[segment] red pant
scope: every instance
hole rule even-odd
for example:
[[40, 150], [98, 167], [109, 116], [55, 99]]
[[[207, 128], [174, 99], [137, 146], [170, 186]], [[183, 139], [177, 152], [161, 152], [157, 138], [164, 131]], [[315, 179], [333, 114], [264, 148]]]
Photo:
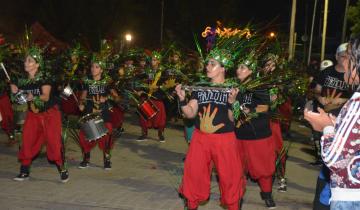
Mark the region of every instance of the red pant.
[[285, 175], [286, 157], [287, 159], [286, 154], [284, 154], [282, 150], [284, 149], [283, 146], [283, 140], [281, 131], [280, 122], [277, 120], [271, 120], [270, 122], [270, 126], [272, 131], [272, 135], [275, 148], [275, 150], [277, 158], [277, 164], [281, 164], [281, 167], [277, 167], [277, 173], [282, 177], [286, 176]]
[[0, 96], [0, 113], [2, 117], [1, 126], [1, 127], [7, 135], [11, 134], [14, 128], [14, 115], [13, 110], [11, 105], [10, 100], [7, 94], [5, 92], [4, 94]]
[[[61, 101], [61, 110], [62, 110], [64, 114], [71, 115], [80, 115], [81, 112], [80, 111], [78, 107], [78, 104], [74, 96], [75, 95], [72, 95], [68, 97], [67, 100], [66, 100], [62, 98]], [[80, 93], [82, 92], [78, 92], [77, 91], [76, 96], [78, 100], [80, 97]]]
[[184, 167], [184, 173], [179, 192], [185, 196], [188, 202], [188, 208], [192, 209], [197, 207], [199, 203], [208, 199], [210, 191], [210, 178], [213, 164], [215, 165], [219, 177], [219, 181], [221, 196], [221, 203], [228, 206], [229, 209], [238, 210], [238, 202], [243, 195], [245, 187], [245, 182], [241, 159], [236, 147], [236, 138], [234, 132], [219, 134], [207, 134], [195, 129], [187, 155]]
[[272, 137], [267, 138], [254, 140], [237, 140], [238, 151], [240, 154], [243, 162], [245, 166], [245, 169], [253, 179], [257, 180], [262, 192], [272, 192], [272, 177], [275, 171], [275, 157], [276, 159], [274, 145]]
[[23, 128], [22, 141], [21, 148], [18, 154], [18, 157], [22, 165], [27, 166], [31, 164], [32, 160], [39, 152], [43, 144], [46, 143], [47, 156], [50, 161], [54, 161], [57, 165], [61, 166], [63, 163], [63, 159], [61, 151], [62, 147], [61, 132], [61, 114], [57, 107], [49, 108], [46, 112], [38, 113], [34, 113], [29, 111], [26, 116], [25, 121]]
[[122, 108], [118, 107], [113, 107], [111, 110], [111, 117], [110, 121], [112, 125], [112, 128], [118, 128], [122, 127], [124, 116], [124, 110], [123, 112]]
[[166, 125], [166, 114], [165, 107], [163, 102], [159, 100], [156, 100], [148, 99], [152, 101], [155, 106], [159, 109], [159, 112], [152, 118], [148, 120], [145, 120], [141, 115], [140, 118], [140, 126], [141, 126], [143, 131], [147, 131], [148, 128], [156, 128], [163, 131]]
[[272, 133], [273, 140], [276, 153], [280, 153], [280, 152], [283, 147], [283, 140], [281, 131], [280, 122], [277, 120], [270, 120], [270, 126]]
[[291, 100], [289, 97], [284, 103], [279, 106], [279, 112], [281, 116], [284, 119], [281, 122], [281, 127], [283, 132], [288, 132], [290, 130], [290, 126], [292, 118], [292, 105]]
[[105, 125], [108, 130], [108, 134], [98, 140], [94, 141], [88, 141], [85, 139], [85, 135], [83, 131], [80, 130], [79, 135], [79, 142], [82, 149], [82, 152], [85, 153], [90, 152], [98, 143], [99, 148], [103, 151], [107, 153], [111, 152], [110, 151], [113, 147], [113, 142], [110, 136], [111, 136], [112, 131], [112, 127], [111, 123], [105, 123]]

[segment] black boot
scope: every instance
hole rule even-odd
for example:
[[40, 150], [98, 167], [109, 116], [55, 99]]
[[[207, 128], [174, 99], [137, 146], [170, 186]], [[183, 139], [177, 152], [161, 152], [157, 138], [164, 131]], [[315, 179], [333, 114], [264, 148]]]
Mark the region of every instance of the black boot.
[[239, 210], [241, 210], [244, 202], [243, 198], [242, 197], [239, 201]]
[[87, 152], [83, 154], [83, 161], [80, 163], [78, 168], [82, 169], [90, 167], [89, 166], [90, 156], [90, 152]]
[[166, 142], [165, 141], [164, 135], [163, 134], [163, 130], [159, 129], [158, 132], [159, 141], [162, 143]]
[[270, 209], [275, 209], [276, 207], [276, 205], [274, 201], [272, 196], [272, 192], [260, 192], [260, 194], [263, 201], [264, 199], [266, 207], [268, 207]]
[[138, 137], [136, 141], [147, 141], [147, 131], [142, 131], [142, 135], [139, 137]]
[[112, 169], [110, 158], [111, 160], [111, 155], [107, 153], [104, 153], [104, 169], [107, 170], [111, 170], [111, 167]]
[[18, 174], [17, 176], [12, 179], [15, 181], [22, 181], [27, 180], [29, 179], [30, 167], [28, 166], [21, 165], [20, 170], [19, 176]]
[[65, 166], [64, 165], [62, 166], [56, 165], [59, 173], [60, 175], [60, 181], [63, 183], [67, 183], [65, 182], [69, 181], [69, 173]]

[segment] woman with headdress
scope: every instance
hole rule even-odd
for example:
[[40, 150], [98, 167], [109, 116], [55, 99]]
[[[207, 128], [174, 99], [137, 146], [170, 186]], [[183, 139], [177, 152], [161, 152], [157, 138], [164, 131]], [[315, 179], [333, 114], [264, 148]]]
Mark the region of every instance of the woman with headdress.
[[86, 115], [94, 113], [98, 113], [105, 124], [105, 126], [108, 130], [106, 135], [95, 141], [89, 141], [85, 139], [85, 135], [84, 131], [80, 131], [79, 136], [79, 141], [82, 151], [83, 156], [83, 160], [78, 167], [81, 169], [89, 167], [90, 157], [90, 151], [98, 144], [99, 148], [103, 151], [104, 169], [109, 171], [111, 168], [111, 151], [113, 147], [113, 142], [111, 136], [112, 131], [113, 127], [111, 121], [112, 116], [110, 102], [110, 97], [112, 97], [117, 101], [119, 100], [119, 96], [111, 84], [111, 80], [109, 76], [104, 72], [106, 68], [106, 58], [100, 55], [94, 55], [91, 64], [91, 75], [84, 79], [84, 89], [81, 95], [79, 109]]
[[[275, 171], [275, 152], [270, 125], [269, 112], [268, 114], [270, 99], [268, 89], [263, 90], [247, 91], [237, 95], [236, 100], [231, 99], [230, 103], [232, 104], [235, 122], [235, 133], [238, 141], [237, 142], [238, 151], [244, 163], [245, 171], [251, 178], [257, 182], [261, 190], [260, 194], [267, 207], [271, 208], [275, 208], [275, 203], [272, 197], [272, 178]], [[241, 58], [236, 72], [236, 76], [240, 80], [241, 84], [245, 85], [258, 75], [257, 68], [257, 59], [254, 52], [250, 52], [249, 54]]]
[[148, 119], [144, 118], [144, 116], [140, 116], [140, 124], [142, 131], [142, 135], [136, 141], [147, 141], [148, 128], [154, 128], [158, 130], [158, 137], [160, 142], [165, 142], [164, 131], [166, 124], [166, 113], [164, 104], [163, 99], [164, 101], [164, 93], [160, 89], [158, 83], [162, 76], [163, 67], [161, 65], [161, 60], [162, 56], [158, 51], [153, 51], [151, 58], [151, 68], [146, 69], [148, 77], [147, 82], [149, 89], [147, 94], [142, 93], [140, 97], [141, 97], [141, 101], [149, 100], [157, 107], [158, 111], [152, 118]]
[[[287, 100], [285, 100], [285, 96], [282, 90], [284, 88], [278, 85], [273, 87], [269, 90], [270, 98], [271, 108], [270, 112], [275, 116], [279, 116], [280, 117], [275, 117], [270, 120], [270, 126], [275, 147], [275, 151], [277, 156], [276, 167], [276, 177], [279, 183], [278, 190], [280, 192], [287, 192], [287, 182], [285, 176], [286, 167], [287, 153], [288, 148], [284, 148], [282, 133], [281, 124], [282, 122], [290, 127], [291, 118], [292, 110], [290, 98]], [[262, 69], [263, 73], [267, 76], [271, 75], [280, 65], [279, 56], [272, 53], [268, 53], [264, 59], [265, 63]]]
[[34, 46], [33, 45], [26, 53], [24, 64], [26, 74], [25, 78], [19, 79], [17, 82], [10, 84], [11, 92], [18, 95], [23, 92], [26, 96], [26, 101], [29, 105], [29, 109], [26, 116], [22, 136], [22, 142], [18, 156], [21, 165], [19, 175], [13, 179], [17, 181], [22, 181], [28, 179], [29, 177], [32, 160], [40, 151], [43, 144], [46, 143], [47, 149], [47, 156], [50, 161], [55, 162], [56, 165], [60, 174], [61, 182], [67, 182], [69, 179], [69, 175], [68, 171], [64, 166], [64, 146], [62, 142], [61, 131], [61, 114], [52, 94], [53, 89], [49, 77], [44, 70], [44, 63], [40, 49]]
[[83, 70], [84, 66], [83, 66], [81, 61], [82, 59], [83, 53], [80, 48], [80, 44], [77, 44], [74, 48], [70, 49], [66, 58], [64, 69], [64, 77], [61, 85], [62, 85], [61, 89], [64, 90], [64, 88], [70, 88], [73, 93], [69, 96], [61, 96], [61, 109], [65, 115], [80, 115], [80, 111], [77, 104], [77, 101], [80, 95], [82, 87], [81, 83], [81, 79], [78, 74]]
[[[186, 205], [189, 210], [197, 209], [198, 205], [209, 198], [210, 186], [210, 180], [213, 164], [215, 165], [219, 179], [219, 184], [221, 195], [221, 203], [226, 206], [230, 210], [235, 210], [239, 209], [239, 204], [244, 192], [244, 177], [241, 159], [236, 147], [236, 135], [235, 137], [231, 106], [227, 105], [230, 97], [235, 97], [234, 89], [231, 93], [224, 91], [209, 89], [193, 91], [190, 98], [189, 102], [185, 102], [185, 92], [179, 84], [175, 89], [179, 98], [181, 109], [185, 118], [195, 118], [195, 128], [186, 157], [182, 182], [179, 191], [186, 199]], [[232, 56], [228, 50], [215, 48], [209, 54], [207, 58], [206, 74], [210, 80], [212, 85], [223, 85], [225, 82], [225, 72], [233, 66]]]

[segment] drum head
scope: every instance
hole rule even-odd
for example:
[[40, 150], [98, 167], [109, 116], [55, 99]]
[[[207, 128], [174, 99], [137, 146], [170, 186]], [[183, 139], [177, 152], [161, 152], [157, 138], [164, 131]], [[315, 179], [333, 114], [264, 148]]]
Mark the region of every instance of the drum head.
[[79, 119], [79, 123], [85, 123], [85, 122], [99, 118], [101, 118], [100, 114], [98, 113], [89, 113], [91, 114], [87, 114], [83, 116]]

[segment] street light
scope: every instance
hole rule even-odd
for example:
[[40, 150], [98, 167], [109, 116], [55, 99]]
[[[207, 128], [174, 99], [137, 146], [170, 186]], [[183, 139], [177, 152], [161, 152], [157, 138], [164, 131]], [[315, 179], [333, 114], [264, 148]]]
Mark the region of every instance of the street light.
[[125, 35], [125, 39], [127, 42], [131, 42], [132, 38], [132, 35], [131, 34], [127, 34]]
[[270, 38], [275, 38], [276, 36], [275, 32], [270, 32], [269, 35]]

